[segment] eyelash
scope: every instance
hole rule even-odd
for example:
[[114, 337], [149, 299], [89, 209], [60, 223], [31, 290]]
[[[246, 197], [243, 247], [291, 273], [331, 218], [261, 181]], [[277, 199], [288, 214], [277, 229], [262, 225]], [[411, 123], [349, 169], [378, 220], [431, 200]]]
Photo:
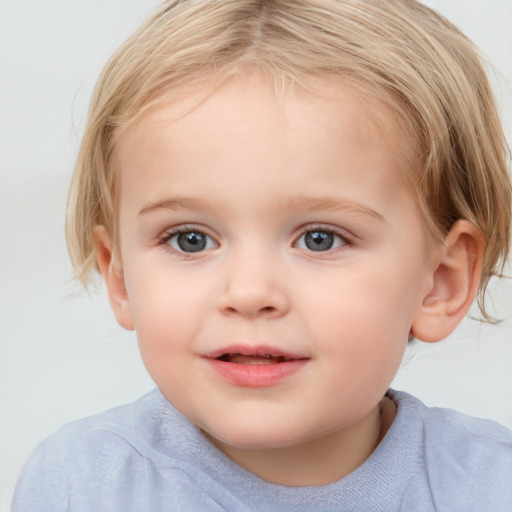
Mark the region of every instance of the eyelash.
[[194, 226], [185, 225], [176, 227], [164, 232], [158, 239], [158, 245], [162, 245], [167, 243], [175, 236], [181, 234], [193, 232], [197, 233], [206, 234], [203, 230], [198, 228]]
[[[330, 248], [324, 251], [315, 251], [309, 248], [309, 252], [327, 253], [339, 248], [353, 245], [354, 241], [352, 237], [348, 236], [346, 232], [330, 227], [319, 225], [308, 225], [301, 229], [293, 244], [295, 248], [299, 240], [308, 233], [315, 232], [327, 233], [340, 239], [342, 243], [339, 247]], [[182, 225], [171, 229], [163, 233], [158, 239], [158, 245], [168, 245], [170, 240], [179, 235], [191, 232], [207, 236], [208, 238], [213, 239], [205, 230], [192, 225]], [[193, 254], [186, 251], [178, 251], [186, 255]]]
[[[214, 238], [206, 232], [203, 228], [199, 228], [193, 225], [181, 225], [164, 232], [158, 239], [157, 245], [168, 245], [171, 240], [175, 237], [181, 234], [192, 233], [203, 235], [213, 240]], [[181, 251], [177, 251], [185, 255], [193, 254], [193, 252]], [[169, 249], [177, 250], [173, 248], [169, 246]]]
[[[335, 236], [339, 238], [342, 242], [341, 247], [350, 246], [354, 244], [354, 239], [350, 236], [344, 231], [331, 227], [320, 225], [308, 225], [301, 229], [299, 235], [295, 238], [294, 247], [302, 237], [308, 233], [314, 232], [318, 232], [327, 233]], [[331, 251], [340, 247], [335, 248], [326, 251], [316, 251], [317, 252], [326, 252], [324, 253], [333, 252]], [[310, 252], [316, 252], [311, 249]]]

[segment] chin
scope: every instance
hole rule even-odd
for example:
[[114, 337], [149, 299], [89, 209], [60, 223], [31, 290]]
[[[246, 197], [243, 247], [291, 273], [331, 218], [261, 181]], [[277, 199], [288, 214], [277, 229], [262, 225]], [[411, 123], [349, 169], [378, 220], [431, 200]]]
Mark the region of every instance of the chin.
[[315, 436], [308, 436], [304, 433], [294, 432], [288, 427], [279, 428], [279, 426], [274, 424], [263, 425], [261, 424], [240, 425], [242, 424], [230, 424], [229, 428], [213, 429], [203, 429], [203, 431], [211, 442], [222, 450], [222, 446], [226, 445], [241, 450], [268, 450], [288, 448], [312, 441]]

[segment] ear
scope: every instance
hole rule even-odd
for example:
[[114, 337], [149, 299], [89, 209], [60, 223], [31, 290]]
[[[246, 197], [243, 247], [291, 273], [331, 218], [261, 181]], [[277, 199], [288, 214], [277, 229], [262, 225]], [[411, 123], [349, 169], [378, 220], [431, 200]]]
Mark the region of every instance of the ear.
[[106, 286], [111, 307], [117, 320], [122, 327], [128, 330], [134, 330], [134, 323], [132, 317], [130, 304], [125, 285], [123, 271], [117, 264], [113, 255], [113, 243], [110, 235], [104, 226], [98, 225], [93, 228], [92, 236], [95, 249], [96, 259], [98, 267]]
[[477, 293], [482, 271], [483, 257], [486, 243], [482, 234], [474, 225], [467, 221], [459, 220], [453, 226], [439, 248], [440, 254], [434, 267], [432, 279], [432, 286], [425, 297], [414, 319], [411, 330], [412, 335], [419, 340], [427, 342], [436, 342], [448, 337], [466, 315]]

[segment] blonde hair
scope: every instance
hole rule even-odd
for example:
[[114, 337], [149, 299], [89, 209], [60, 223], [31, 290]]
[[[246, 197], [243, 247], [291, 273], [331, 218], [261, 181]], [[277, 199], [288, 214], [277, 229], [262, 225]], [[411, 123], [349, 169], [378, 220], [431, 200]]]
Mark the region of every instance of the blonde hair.
[[93, 225], [104, 224], [116, 241], [117, 237], [117, 181], [113, 161], [116, 140], [120, 133], [144, 114], [165, 91], [183, 91], [188, 87], [221, 81], [234, 74], [256, 68], [269, 74], [277, 84], [305, 84], [313, 77], [339, 78], [356, 83], [364, 92], [390, 102], [411, 135], [410, 143], [419, 149], [419, 164], [412, 167], [409, 178], [431, 236], [442, 239], [456, 219], [465, 219], [477, 226], [487, 241], [478, 303], [485, 318], [484, 295], [489, 279], [502, 271], [510, 246], [511, 188], [507, 167], [507, 148], [492, 92], [475, 47], [458, 29], [436, 12], [413, 0], [176, 0], [165, 2], [154, 14], [115, 54], [105, 68], [95, 89], [70, 191], [67, 224], [68, 249], [78, 278], [86, 285], [95, 264], [92, 231]]

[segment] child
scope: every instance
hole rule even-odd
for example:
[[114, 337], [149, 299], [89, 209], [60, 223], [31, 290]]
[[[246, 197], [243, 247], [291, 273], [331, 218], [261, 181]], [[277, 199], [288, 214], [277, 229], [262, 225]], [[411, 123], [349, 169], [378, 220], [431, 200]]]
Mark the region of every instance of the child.
[[19, 480], [12, 511], [299, 511], [351, 511], [512, 510], [512, 434], [500, 425], [441, 409], [430, 409], [410, 395], [388, 389], [411, 338], [439, 342], [457, 327], [477, 294], [485, 318], [484, 287], [506, 261], [510, 238], [511, 188], [506, 166], [506, 147], [487, 80], [471, 43], [444, 18], [413, 0], [180, 0], [167, 3], [112, 57], [96, 88], [70, 194], [67, 241], [78, 276], [86, 284], [95, 264], [103, 276], [115, 316], [123, 328], [136, 330], [145, 366], [159, 388], [132, 404], [68, 425], [36, 450]]

